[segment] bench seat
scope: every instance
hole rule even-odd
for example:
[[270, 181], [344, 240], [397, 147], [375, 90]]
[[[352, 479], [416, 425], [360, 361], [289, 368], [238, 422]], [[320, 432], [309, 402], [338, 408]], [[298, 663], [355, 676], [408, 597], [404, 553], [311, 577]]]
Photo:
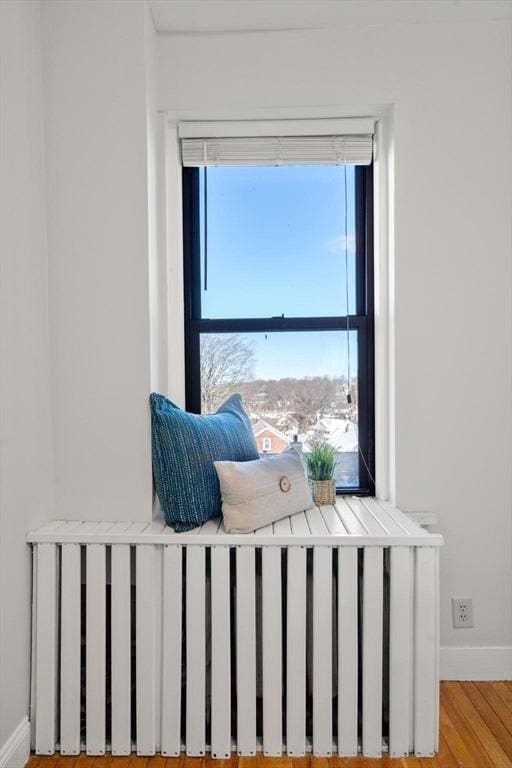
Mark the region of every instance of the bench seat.
[[283, 519], [249, 534], [226, 534], [221, 518], [216, 518], [189, 532], [177, 533], [161, 520], [150, 522], [103, 522], [53, 521], [28, 534], [27, 539], [29, 543], [54, 543], [143, 544], [186, 545], [199, 544], [207, 546], [327, 546], [331, 547], [348, 546], [439, 546], [443, 543], [442, 536], [429, 533], [399, 510], [391, 505], [373, 498], [339, 497], [335, 505], [316, 507]]

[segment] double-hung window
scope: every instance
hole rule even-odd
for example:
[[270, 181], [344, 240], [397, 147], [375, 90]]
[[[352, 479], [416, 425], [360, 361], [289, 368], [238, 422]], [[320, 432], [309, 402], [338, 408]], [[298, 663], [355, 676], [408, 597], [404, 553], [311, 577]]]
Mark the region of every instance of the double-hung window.
[[186, 407], [193, 412], [212, 413], [231, 394], [240, 393], [256, 434], [268, 435], [259, 441], [261, 452], [280, 452], [294, 442], [306, 454], [317, 439], [328, 442], [336, 451], [338, 493], [374, 494], [374, 410], [372, 137], [368, 131], [363, 135], [330, 135], [312, 130], [309, 135], [257, 136], [212, 137], [182, 134], [183, 186]]

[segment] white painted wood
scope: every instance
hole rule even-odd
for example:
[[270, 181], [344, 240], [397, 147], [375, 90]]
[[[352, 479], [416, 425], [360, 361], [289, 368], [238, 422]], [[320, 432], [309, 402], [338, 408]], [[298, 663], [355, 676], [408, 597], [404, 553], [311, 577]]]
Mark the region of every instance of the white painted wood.
[[411, 690], [412, 686], [413, 640], [413, 621], [411, 595], [413, 584], [413, 550], [405, 547], [393, 547], [390, 552], [390, 625], [389, 670], [389, 749], [391, 757], [399, 757], [408, 754], [412, 737], [410, 726], [410, 716], [412, 709]]
[[97, 524], [96, 522], [90, 522], [86, 523], [82, 521], [73, 520], [71, 521], [67, 521], [59, 526], [59, 533], [64, 534], [74, 533], [77, 535], [82, 532], [85, 532], [94, 530]]
[[[275, 541], [277, 541], [274, 532], [273, 523], [268, 525], [254, 531], [253, 534], [248, 536], [244, 533], [244, 537], [249, 544], [251, 543], [258, 546], [264, 546], [265, 541], [270, 538]], [[221, 542], [217, 539], [216, 544], [218, 544]], [[279, 541], [283, 540], [280, 537]], [[230, 537], [232, 536], [230, 533]]]
[[313, 507], [305, 512], [306, 517], [312, 537], [320, 537], [325, 540], [331, 538], [331, 536], [318, 507]]
[[382, 750], [382, 666], [383, 644], [383, 550], [377, 547], [366, 547], [364, 551], [363, 607], [362, 678], [362, 711], [363, 715], [362, 730], [362, 754], [369, 757], [380, 757]]
[[207, 547], [224, 545], [233, 546], [275, 547], [292, 546], [321, 546], [325, 547], [352, 546], [438, 546], [443, 545], [443, 537], [439, 534], [428, 533], [425, 529], [418, 529], [433, 538], [426, 539], [419, 533], [414, 535], [390, 536], [384, 533], [380, 536], [370, 536], [365, 530], [359, 535], [331, 535], [324, 524], [321, 534], [311, 532], [306, 536], [299, 536], [292, 532], [288, 535], [276, 536], [270, 525], [265, 534], [258, 537], [254, 534], [227, 534], [221, 525], [217, 534], [192, 537], [192, 532], [177, 534], [172, 533], [152, 534], [131, 534], [129, 530], [122, 534], [114, 535], [109, 533], [99, 534], [88, 533], [80, 534], [79, 532], [52, 536], [35, 533], [28, 534], [31, 543], [60, 543], [102, 544], [106, 545], [119, 544], [177, 545], [182, 546], [194, 545]]
[[[309, 538], [310, 534], [310, 531], [306, 516], [304, 512], [300, 512], [290, 517], [291, 529], [294, 537]], [[295, 543], [300, 545], [300, 541]]]
[[415, 512], [404, 512], [404, 514], [416, 523], [421, 526], [429, 527], [437, 525], [438, 521], [438, 513], [433, 511], [419, 511]]
[[128, 755], [131, 750], [131, 597], [130, 574], [130, 545], [112, 545], [111, 556], [111, 700], [112, 704], [111, 727], [111, 746], [113, 755]]
[[186, 671], [187, 677], [186, 688], [187, 692], [186, 701], [186, 753], [190, 756], [201, 756], [205, 754], [205, 546], [187, 546], [186, 559]]
[[251, 547], [238, 547], [236, 551], [236, 626], [237, 648], [236, 658], [237, 668], [237, 750], [239, 755], [251, 756], [256, 754], [256, 622], [255, 549]]
[[86, 677], [86, 753], [92, 755], [100, 755], [105, 753], [105, 706], [106, 642], [106, 547], [100, 544], [89, 544], [86, 549]]
[[37, 561], [37, 605], [36, 628], [37, 637], [36, 660], [36, 718], [35, 741], [37, 754], [54, 754], [56, 739], [57, 673], [57, 620], [58, 616], [57, 601], [57, 547], [53, 544], [42, 544], [38, 546]]
[[[225, 545], [230, 546], [323, 546], [327, 547], [350, 546], [365, 546], [369, 544], [377, 546], [424, 546], [427, 542], [429, 546], [442, 546], [443, 540], [439, 534], [430, 534], [410, 520], [411, 531], [402, 531], [399, 535], [390, 535], [382, 528], [379, 535], [370, 534], [357, 520], [346, 504], [338, 501], [336, 505], [341, 520], [349, 534], [343, 533], [331, 534], [319, 510], [308, 510], [305, 514], [308, 531], [304, 530], [290, 518], [290, 532], [275, 534], [272, 524], [252, 534], [227, 534], [222, 523], [217, 527], [218, 521], [212, 521], [212, 527], [201, 529], [178, 534], [169, 528], [163, 528], [159, 534], [146, 523], [133, 523], [125, 531], [100, 530], [97, 523], [90, 524], [84, 523], [73, 531], [57, 530], [53, 533], [30, 532], [26, 539], [31, 543], [78, 543], [115, 544], [192, 545], [211, 546]], [[395, 510], [396, 515], [405, 516]], [[385, 509], [391, 516], [391, 510]], [[358, 524], [358, 530], [354, 530]]]
[[330, 756], [332, 752], [332, 704], [333, 700], [332, 663], [332, 549], [315, 547], [313, 551], [313, 754], [319, 756]]
[[[145, 522], [132, 522], [126, 530], [124, 535], [128, 537], [130, 541], [134, 540], [134, 543], [145, 543], [150, 544], [155, 542], [147, 539], [147, 531], [151, 523]], [[122, 534], [120, 538], [123, 538]]]
[[[369, 535], [379, 538], [388, 535], [388, 531], [384, 525], [379, 520], [379, 516], [374, 515], [367, 507], [362, 499], [354, 497], [347, 497], [346, 502], [354, 514], [368, 532]], [[398, 535], [403, 535], [401, 531]]]
[[330, 534], [334, 536], [347, 536], [349, 535], [341, 519], [333, 505], [320, 506], [321, 515]]
[[282, 655], [281, 640], [282, 636], [281, 625], [282, 619], [281, 580], [281, 548], [268, 548], [262, 549], [262, 620], [263, 694], [263, 751], [265, 756], [280, 756], [282, 752]]
[[153, 755], [155, 751], [156, 734], [155, 729], [155, 571], [155, 553], [153, 545], [141, 545], [136, 548], [136, 737], [137, 755]]
[[400, 518], [396, 519], [389, 515], [388, 511], [382, 507], [378, 501], [372, 498], [361, 497], [360, 502], [384, 531], [390, 536], [403, 536], [406, 531], [404, 526], [400, 524]]
[[417, 542], [418, 546], [426, 545], [425, 537], [429, 537], [428, 545], [433, 545], [440, 540], [442, 545], [442, 537], [429, 533], [410, 517], [389, 503], [379, 500], [378, 503], [381, 508], [386, 511], [388, 515], [396, 521], [409, 537], [413, 537], [419, 540]]
[[287, 754], [292, 757], [304, 755], [306, 748], [306, 549], [301, 547], [290, 547], [287, 552], [287, 650], [286, 659], [287, 669], [286, 744]]
[[112, 527], [109, 532], [111, 536], [115, 539], [117, 535], [126, 532], [130, 527], [132, 523], [128, 521], [122, 521], [115, 523]]
[[178, 134], [180, 138], [209, 138], [248, 137], [315, 136], [326, 135], [330, 136], [341, 135], [373, 134], [376, 121], [372, 118], [341, 118], [323, 119], [288, 120], [252, 120], [192, 121], [180, 122], [178, 126]]
[[63, 755], [80, 753], [80, 695], [81, 613], [81, 563], [80, 544], [66, 544], [62, 547], [61, 562], [61, 634], [60, 645], [61, 655], [60, 678], [60, 750]]
[[[290, 756], [307, 751], [305, 728], [305, 620], [312, 620], [313, 752], [324, 756], [333, 751], [332, 716], [332, 652], [337, 653], [338, 754], [353, 755], [357, 748], [357, 620], [358, 606], [357, 547], [364, 547], [365, 570], [363, 591], [362, 686], [363, 752], [370, 757], [381, 755], [382, 686], [383, 547], [391, 548], [390, 623], [390, 752], [399, 756], [414, 748], [417, 754], [431, 754], [437, 743], [438, 713], [438, 548], [443, 538], [428, 534], [391, 505], [367, 499], [339, 499], [335, 505], [315, 508], [284, 519], [248, 535], [226, 535], [221, 519], [211, 520], [187, 534], [176, 534], [161, 523], [55, 521], [27, 537], [42, 542], [35, 547], [32, 720], [35, 724], [36, 748], [42, 731], [51, 751], [60, 739], [63, 751], [76, 751], [77, 729], [76, 640], [80, 614], [80, 558], [74, 555], [84, 543], [87, 551], [87, 676], [86, 680], [87, 724], [86, 747], [89, 754], [102, 754], [105, 748], [105, 636], [106, 544], [112, 544], [112, 753], [125, 755], [130, 749], [130, 544], [136, 548], [137, 630], [137, 748], [140, 754], [180, 754], [182, 598], [182, 545], [187, 557], [186, 744], [188, 754], [203, 756], [205, 749], [207, 660], [206, 655], [206, 589], [211, 590], [211, 696], [211, 752], [222, 757], [230, 750], [230, 576], [228, 547], [236, 546], [237, 727], [239, 755], [256, 754], [256, 670], [257, 632], [255, 546], [262, 549], [262, 618], [263, 752], [280, 756], [284, 747]], [[48, 614], [56, 623], [59, 600], [49, 597], [48, 584], [60, 585], [55, 543], [63, 543], [61, 700], [52, 692], [46, 653], [45, 666], [41, 671], [40, 628], [44, 643], [57, 653], [57, 631], [47, 623]], [[287, 547], [287, 659], [282, 659], [281, 547]], [[336, 545], [338, 560], [338, 606], [337, 649], [332, 646], [332, 548]], [[47, 707], [39, 724], [42, 696], [48, 695], [54, 720], [60, 710], [61, 729], [50, 727]], [[314, 548], [311, 594], [306, 598], [306, 547]], [[205, 582], [206, 546], [212, 546], [212, 584]], [[286, 663], [286, 713], [283, 709], [282, 663]], [[53, 573], [47, 555], [51, 550], [56, 554]], [[306, 602], [311, 599], [313, 616], [306, 617]], [[39, 548], [49, 548], [39, 565]], [[51, 579], [39, 577], [43, 564]], [[41, 603], [50, 607], [41, 615]]]
[[344, 497], [339, 497], [336, 502], [336, 510], [344, 526], [347, 530], [351, 537], [350, 542], [353, 545], [358, 544], [355, 540], [356, 536], [360, 537], [367, 541], [368, 533], [365, 527], [361, 523], [354, 513]]
[[161, 748], [163, 756], [179, 756], [181, 749], [181, 683], [182, 679], [181, 660], [182, 616], [182, 548], [175, 546], [165, 546], [163, 554], [163, 606], [162, 643], [162, 717]]
[[208, 520], [199, 527], [191, 531], [191, 535], [200, 536], [216, 535], [222, 522], [222, 518], [214, 518]]
[[229, 758], [231, 751], [231, 684], [230, 661], [230, 576], [229, 547], [212, 547], [211, 554], [211, 632], [212, 654], [211, 687], [211, 753], [213, 758]]
[[154, 643], [155, 657], [155, 686], [154, 690], [155, 700], [155, 722], [154, 726], [155, 738], [155, 751], [161, 754], [161, 733], [162, 711], [162, 636], [163, 618], [162, 614], [163, 598], [163, 546], [154, 546], [154, 614], [155, 618], [154, 629], [155, 645]]
[[273, 530], [274, 536], [290, 536], [292, 531], [290, 521], [290, 517], [286, 517], [273, 523]]
[[38, 529], [37, 529], [40, 533], [44, 534], [48, 533], [51, 534], [55, 533], [58, 529], [62, 529], [64, 526], [68, 525], [68, 522], [63, 520], [53, 520], [55, 521], [50, 521], [44, 524]]
[[30, 756], [30, 724], [28, 716], [24, 716], [16, 728], [8, 737], [0, 748], [0, 768], [21, 768], [28, 763]]
[[356, 548], [339, 548], [338, 553], [338, 752], [340, 756], [357, 756], [358, 744], [358, 556]]
[[436, 740], [436, 726], [437, 720], [436, 711], [438, 706], [436, 673], [437, 669], [437, 651], [436, 647], [437, 633], [436, 598], [436, 568], [437, 562], [435, 549], [431, 547], [419, 547], [416, 551], [414, 638], [415, 636], [415, 659], [414, 716], [414, 753], [418, 756], [433, 756]]

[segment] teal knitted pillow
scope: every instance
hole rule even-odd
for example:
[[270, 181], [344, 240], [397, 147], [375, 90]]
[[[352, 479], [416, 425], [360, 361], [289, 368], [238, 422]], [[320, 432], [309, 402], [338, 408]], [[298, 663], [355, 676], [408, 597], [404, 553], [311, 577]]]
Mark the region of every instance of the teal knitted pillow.
[[153, 473], [156, 490], [167, 524], [179, 532], [187, 531], [202, 524], [210, 518], [221, 514], [221, 498], [218, 478], [213, 461], [246, 461], [258, 459], [259, 455], [249, 419], [243, 408], [240, 395], [232, 395], [213, 415], [198, 415], [186, 412], [161, 395], [153, 393], [150, 397], [152, 421], [152, 445]]

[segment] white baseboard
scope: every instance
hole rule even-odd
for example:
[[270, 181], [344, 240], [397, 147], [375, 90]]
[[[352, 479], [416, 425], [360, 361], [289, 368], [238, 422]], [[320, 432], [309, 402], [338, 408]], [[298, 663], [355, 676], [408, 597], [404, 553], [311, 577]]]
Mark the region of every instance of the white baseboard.
[[30, 724], [27, 716], [19, 724], [15, 730], [0, 749], [0, 768], [24, 768], [30, 757]]
[[458, 647], [447, 646], [441, 647], [440, 656], [440, 680], [482, 680], [512, 680], [512, 646], [484, 647]]

